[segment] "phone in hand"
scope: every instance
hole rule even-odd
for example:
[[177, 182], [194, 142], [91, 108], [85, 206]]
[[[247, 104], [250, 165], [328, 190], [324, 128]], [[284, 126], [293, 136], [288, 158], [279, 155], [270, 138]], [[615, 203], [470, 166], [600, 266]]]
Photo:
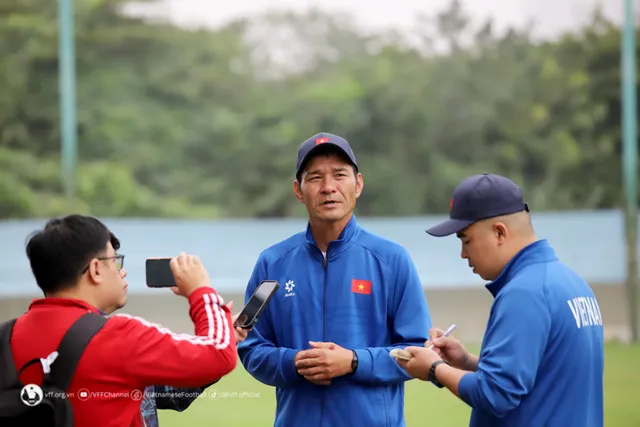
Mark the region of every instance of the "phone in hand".
[[280, 286], [277, 281], [269, 280], [265, 280], [260, 283], [237, 318], [234, 323], [234, 327], [239, 327], [245, 329], [251, 329], [257, 322], [260, 316], [273, 296]]
[[170, 265], [171, 258], [148, 258], [146, 261], [146, 282], [148, 287], [153, 288], [168, 288], [177, 286]]

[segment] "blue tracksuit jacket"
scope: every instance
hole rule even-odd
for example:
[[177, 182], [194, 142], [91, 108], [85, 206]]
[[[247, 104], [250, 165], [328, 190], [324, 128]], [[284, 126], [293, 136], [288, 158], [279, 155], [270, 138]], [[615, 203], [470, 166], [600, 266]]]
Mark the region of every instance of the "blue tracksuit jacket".
[[[277, 406], [274, 426], [389, 427], [404, 426], [404, 382], [411, 379], [388, 353], [394, 347], [403, 348], [409, 345], [422, 346], [427, 339], [431, 320], [419, 277], [407, 251], [400, 245], [370, 233], [358, 225], [354, 215], [338, 240], [329, 244], [326, 260], [315, 244], [310, 230], [299, 233], [267, 249], [259, 256], [246, 291], [247, 300], [262, 280], [276, 280], [282, 285], [244, 342], [238, 346], [239, 356], [246, 370], [260, 382], [276, 387]], [[357, 352], [359, 366], [355, 375], [334, 378], [330, 386], [317, 386], [298, 375], [294, 365], [294, 357], [298, 351], [310, 348], [308, 341], [332, 342]]]
[[603, 427], [603, 334], [602, 317], [595, 297], [588, 284], [561, 262], [546, 240], [540, 240], [523, 249], [507, 266], [498, 278], [486, 286], [495, 297], [482, 346], [477, 372], [465, 375], [459, 385], [459, 393], [462, 399], [473, 408], [470, 426], [475, 427]]

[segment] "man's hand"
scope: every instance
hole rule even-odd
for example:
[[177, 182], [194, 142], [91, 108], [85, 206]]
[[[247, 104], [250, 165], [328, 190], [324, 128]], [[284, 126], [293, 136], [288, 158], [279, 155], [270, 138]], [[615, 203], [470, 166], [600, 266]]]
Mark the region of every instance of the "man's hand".
[[433, 350], [452, 366], [464, 370], [473, 370], [467, 368], [471, 359], [471, 355], [458, 340], [451, 336], [447, 337], [443, 337], [444, 331], [437, 328], [432, 328], [429, 332], [430, 338], [433, 340], [425, 342], [424, 346], [429, 347], [432, 343], [434, 347]]
[[443, 360], [436, 352], [425, 347], [416, 347], [410, 346], [403, 349], [412, 355], [411, 360], [407, 361], [400, 359], [396, 362], [412, 377], [427, 381], [429, 376], [429, 371], [433, 363], [438, 360]]
[[[236, 342], [239, 343], [243, 342], [247, 337], [249, 332], [250, 331], [239, 327], [235, 327], [235, 334]], [[238, 313], [232, 316], [232, 324], [234, 324], [238, 317], [240, 313]], [[234, 306], [234, 302], [230, 301], [227, 305], [230, 311], [232, 310]]]
[[209, 275], [197, 256], [193, 256], [182, 253], [177, 257], [172, 258], [170, 262], [170, 267], [176, 282], [177, 286], [171, 288], [174, 294], [183, 296], [188, 298], [193, 291], [201, 287], [211, 287]]
[[342, 347], [334, 343], [314, 342], [309, 342], [311, 349], [298, 352], [294, 360], [297, 371], [309, 381], [319, 385], [329, 385], [332, 378], [342, 376], [352, 372], [351, 364], [353, 357], [353, 352]]

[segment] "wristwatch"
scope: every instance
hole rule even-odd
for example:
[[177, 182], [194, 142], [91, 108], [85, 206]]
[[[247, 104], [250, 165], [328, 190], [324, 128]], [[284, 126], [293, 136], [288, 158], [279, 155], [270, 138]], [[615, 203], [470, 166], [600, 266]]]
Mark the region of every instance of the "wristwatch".
[[353, 356], [353, 358], [351, 362], [351, 367], [352, 371], [351, 374], [355, 374], [356, 371], [358, 367], [358, 358], [356, 353], [355, 350], [352, 350]]
[[439, 388], [443, 388], [444, 387], [437, 379], [435, 375], [435, 371], [437, 366], [443, 363], [448, 365], [450, 366], [451, 365], [443, 360], [438, 360], [433, 363], [430, 368], [429, 373], [429, 378], [428, 376], [429, 381]]

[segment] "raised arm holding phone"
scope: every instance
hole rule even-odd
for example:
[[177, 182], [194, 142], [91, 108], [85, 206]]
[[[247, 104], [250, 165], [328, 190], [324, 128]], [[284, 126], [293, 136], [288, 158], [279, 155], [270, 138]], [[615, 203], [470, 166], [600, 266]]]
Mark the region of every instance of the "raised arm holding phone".
[[[184, 411], [209, 387], [218, 381], [214, 381], [198, 387], [174, 387], [170, 385], [156, 385], [147, 387], [141, 405], [141, 411], [146, 426], [153, 426], [158, 424], [157, 410], [172, 410], [180, 412]], [[151, 288], [170, 288], [174, 294], [184, 296], [188, 290], [183, 290], [178, 286], [179, 278], [179, 271], [175, 271], [179, 266], [175, 258], [161, 257], [153, 257], [146, 260], [145, 265], [146, 285]], [[235, 336], [237, 344], [246, 338], [248, 331], [235, 326]], [[234, 309], [234, 302], [230, 301], [227, 306], [230, 311]], [[240, 313], [232, 317], [234, 324]]]

